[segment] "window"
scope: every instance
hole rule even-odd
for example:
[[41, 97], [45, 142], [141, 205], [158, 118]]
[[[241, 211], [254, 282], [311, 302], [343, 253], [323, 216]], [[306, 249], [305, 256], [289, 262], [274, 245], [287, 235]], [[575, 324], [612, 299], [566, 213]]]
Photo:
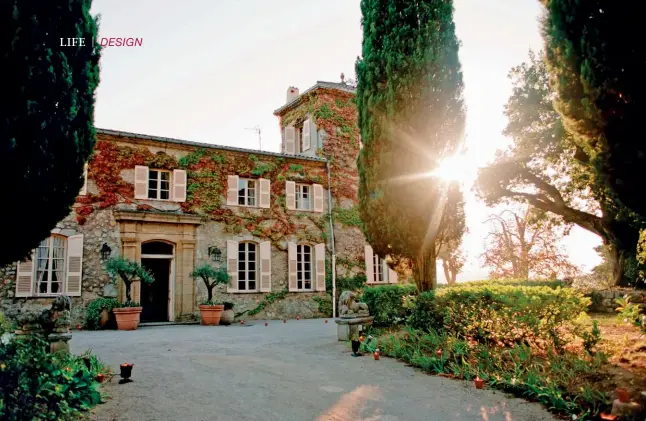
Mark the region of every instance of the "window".
[[170, 200], [170, 171], [159, 170], [149, 169], [148, 186], [148, 198], [151, 199]]
[[295, 192], [296, 208], [300, 210], [310, 210], [310, 193], [311, 187], [307, 185], [296, 184], [295, 188]]
[[297, 127], [297, 148], [296, 153], [298, 154], [303, 152], [303, 126], [299, 126], [301, 127]]
[[312, 247], [308, 245], [297, 245], [297, 290], [312, 290], [312, 274], [313, 258]]
[[36, 292], [39, 294], [62, 294], [64, 290], [65, 272], [66, 244], [66, 238], [54, 235], [42, 241], [36, 250]]
[[373, 270], [374, 282], [388, 282], [388, 268], [384, 260], [374, 253], [373, 258]]
[[238, 204], [245, 206], [256, 206], [256, 180], [240, 178], [238, 184]]
[[257, 247], [255, 243], [247, 242], [242, 242], [238, 244], [238, 290], [243, 291], [256, 291], [257, 269]]

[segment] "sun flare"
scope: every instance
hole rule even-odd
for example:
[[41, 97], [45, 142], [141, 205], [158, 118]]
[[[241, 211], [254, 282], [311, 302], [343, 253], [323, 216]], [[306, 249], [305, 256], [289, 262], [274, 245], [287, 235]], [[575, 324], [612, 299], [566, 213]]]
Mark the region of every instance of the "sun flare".
[[457, 155], [459, 156], [451, 156], [443, 159], [435, 170], [431, 171], [430, 175], [449, 181], [467, 182], [471, 180], [475, 177], [476, 166], [465, 156]]

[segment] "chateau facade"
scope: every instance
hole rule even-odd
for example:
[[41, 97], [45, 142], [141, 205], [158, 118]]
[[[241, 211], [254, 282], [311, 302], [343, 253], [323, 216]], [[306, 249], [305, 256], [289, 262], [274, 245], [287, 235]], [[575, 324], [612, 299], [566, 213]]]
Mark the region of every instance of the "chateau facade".
[[[44, 239], [27, 260], [0, 268], [0, 308], [8, 313], [48, 306], [54, 297], [61, 294], [72, 296], [74, 323], [81, 323], [88, 303], [101, 296], [125, 300], [123, 288], [106, 274], [102, 263], [108, 255], [121, 255], [141, 263], [153, 273], [156, 281], [149, 285], [134, 284], [133, 299], [143, 305], [142, 321], [170, 321], [195, 320], [198, 316], [198, 305], [207, 295], [201, 280], [189, 276], [196, 266], [203, 263], [226, 267], [231, 281], [215, 291], [214, 300], [233, 302], [237, 313], [256, 309], [248, 318], [324, 317], [325, 302], [329, 306], [333, 259], [337, 279], [365, 274], [368, 284], [398, 283], [398, 274], [373, 253], [362, 234], [357, 205], [358, 176], [356, 164], [360, 143], [353, 87], [342, 83], [319, 82], [301, 94], [297, 88], [289, 87], [285, 104], [273, 112], [279, 118], [282, 135], [281, 154], [108, 130], [98, 129], [95, 151], [86, 168], [86, 182], [69, 215]], [[268, 294], [281, 295], [267, 301]]]

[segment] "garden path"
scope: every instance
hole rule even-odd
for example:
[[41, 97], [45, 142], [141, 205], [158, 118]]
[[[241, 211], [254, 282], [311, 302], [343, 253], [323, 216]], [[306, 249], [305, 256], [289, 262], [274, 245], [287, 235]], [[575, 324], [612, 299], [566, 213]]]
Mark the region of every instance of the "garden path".
[[369, 355], [353, 359], [346, 344], [336, 341], [336, 326], [332, 320], [306, 320], [270, 321], [267, 327], [260, 321], [251, 321], [244, 325], [205, 327], [198, 325], [147, 327], [134, 331], [92, 331], [73, 332], [72, 351], [78, 354], [89, 348], [115, 370], [123, 362], [134, 362], [133, 383], [118, 385], [116, 376], [105, 388], [112, 398], [95, 409], [91, 417], [94, 421], [195, 420], [242, 421], [542, 421], [555, 419], [542, 407], [494, 390], [476, 390], [471, 383], [427, 375], [402, 363], [386, 358], [376, 361]]

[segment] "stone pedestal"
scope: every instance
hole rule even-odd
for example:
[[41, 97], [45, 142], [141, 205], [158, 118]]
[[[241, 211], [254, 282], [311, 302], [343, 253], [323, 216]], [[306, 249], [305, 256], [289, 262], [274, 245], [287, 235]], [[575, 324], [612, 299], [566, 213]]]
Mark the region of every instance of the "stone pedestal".
[[632, 420], [641, 414], [641, 406], [638, 402], [633, 402], [623, 403], [618, 399], [614, 399], [611, 414], [619, 416], [623, 419]]
[[68, 352], [70, 351], [70, 347], [69, 342], [72, 338], [72, 333], [67, 329], [60, 329], [59, 333], [56, 330], [47, 336], [47, 340], [50, 345], [50, 353], [54, 353], [62, 350]]
[[364, 330], [366, 326], [372, 325], [374, 316], [368, 316], [364, 317], [343, 317], [334, 321], [337, 325], [337, 333], [339, 341], [348, 341], [352, 337], [356, 335], [358, 336], [360, 332]]

